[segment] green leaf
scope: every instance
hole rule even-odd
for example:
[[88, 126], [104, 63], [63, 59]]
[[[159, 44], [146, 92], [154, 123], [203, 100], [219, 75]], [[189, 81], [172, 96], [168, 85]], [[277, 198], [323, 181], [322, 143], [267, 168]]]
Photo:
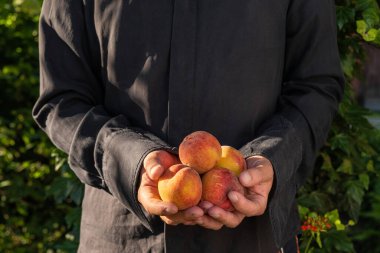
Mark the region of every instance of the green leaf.
[[372, 9], [375, 5], [376, 7], [376, 5], [373, 0], [357, 0], [356, 2], [355, 9], [359, 11], [364, 11], [372, 7]]
[[71, 192], [70, 197], [74, 202], [75, 204], [80, 205], [81, 201], [82, 203], [83, 193], [83, 184], [76, 180], [74, 181], [77, 183], [75, 183]]
[[380, 19], [379, 18], [379, 12], [378, 8], [372, 7], [364, 10], [362, 14], [364, 19], [366, 23], [370, 28], [374, 27], [374, 26], [379, 24]]
[[318, 243], [319, 248], [322, 248], [322, 244], [320, 234], [320, 232], [315, 233], [317, 234], [316, 239], [317, 245]]
[[331, 223], [335, 223], [336, 220], [340, 220], [339, 215], [339, 213], [337, 209], [335, 209], [331, 211], [324, 214], [326, 215], [324, 215]]
[[340, 220], [336, 220], [334, 223], [336, 227], [336, 228], [338, 231], [342, 231], [345, 230], [345, 226], [342, 224]]
[[351, 219], [357, 220], [358, 218], [365, 191], [363, 186], [361, 182], [359, 181], [354, 180], [350, 180], [346, 182], [344, 186], [346, 190], [346, 192], [343, 199], [342, 198], [342, 203], [345, 209], [348, 213]]
[[378, 30], [374, 28], [370, 28], [364, 20], [359, 20], [356, 22], [357, 26], [357, 32], [362, 36], [364, 40], [370, 42], [374, 41], [378, 38], [379, 34], [378, 36], [379, 31]]
[[365, 21], [363, 20], [357, 20], [356, 23], [356, 27], [357, 27], [356, 31], [361, 35], [364, 36], [367, 31], [368, 27]]
[[12, 185], [12, 182], [9, 180], [4, 180], [6, 181], [1, 181], [0, 184], [0, 188], [8, 187], [8, 186]]
[[355, 58], [352, 56], [354, 55], [346, 54], [348, 55], [343, 55], [341, 61], [342, 67], [345, 75], [349, 77], [350, 79], [354, 77], [355, 63]]
[[359, 175], [359, 179], [360, 181], [363, 185], [365, 190], [368, 190], [370, 181], [370, 179], [368, 175], [368, 174], [363, 173]]
[[347, 189], [347, 194], [349, 197], [350, 198], [359, 203], [361, 203], [364, 193], [364, 191], [362, 185], [357, 181], [348, 181], [346, 185]]
[[334, 169], [332, 165], [331, 158], [327, 153], [326, 153], [322, 153], [320, 154], [323, 159], [322, 169], [329, 171], [335, 170]]
[[337, 6], [336, 9], [337, 24], [340, 31], [346, 24], [347, 24], [352, 22], [355, 18], [355, 10], [350, 7], [346, 6]]
[[369, 160], [366, 167], [367, 171], [372, 172], [374, 172], [375, 171], [374, 164], [373, 160]]
[[298, 209], [301, 220], [305, 219], [306, 218], [308, 213], [310, 212], [309, 208], [301, 206], [302, 205], [298, 205]]
[[376, 37], [377, 39], [378, 30], [373, 28], [372, 28], [363, 36], [364, 40], [370, 42], [375, 41]]
[[80, 220], [81, 213], [81, 209], [82, 208], [78, 207], [70, 210], [68, 214], [65, 216], [65, 220], [67, 224], [70, 228], [79, 224], [76, 224], [78, 220]]
[[324, 238], [323, 243], [325, 251], [322, 252], [337, 252], [341, 253], [345, 252], [347, 253], [351, 253], [355, 252], [354, 249], [353, 244], [349, 237], [347, 235], [345, 231], [331, 231], [328, 233], [324, 234]]
[[321, 213], [327, 212], [329, 210], [335, 205], [332, 203], [330, 198], [326, 193], [317, 191], [314, 191], [306, 195], [300, 196], [298, 199], [299, 204], [305, 207], [307, 207], [314, 211]]
[[373, 42], [377, 44], [379, 47], [380, 45], [380, 29], [377, 30], [377, 35], [374, 41]]
[[331, 147], [334, 151], [336, 149], [340, 149], [343, 151], [347, 154], [350, 154], [351, 150], [350, 142], [351, 142], [349, 137], [347, 134], [343, 133], [339, 133], [332, 137], [331, 142]]
[[346, 158], [344, 158], [342, 163], [341, 164], [338, 168], [337, 171], [342, 172], [346, 174], [352, 175], [353, 173], [353, 168], [351, 160], [350, 160]]

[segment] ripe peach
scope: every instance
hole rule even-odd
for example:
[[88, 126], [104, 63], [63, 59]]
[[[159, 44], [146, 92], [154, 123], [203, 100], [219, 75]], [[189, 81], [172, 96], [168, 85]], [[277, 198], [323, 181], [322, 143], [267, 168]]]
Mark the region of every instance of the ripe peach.
[[216, 163], [220, 158], [222, 152], [220, 143], [214, 136], [207, 132], [203, 131], [197, 131], [190, 134], [184, 138], [179, 147], [179, 156], [181, 163], [194, 168], [197, 172], [201, 174], [206, 172], [214, 167]]
[[228, 211], [233, 211], [234, 208], [229, 199], [227, 195], [231, 190], [239, 192], [244, 194], [244, 187], [240, 183], [237, 178], [230, 170], [223, 168], [214, 168], [203, 175], [202, 180], [203, 193], [202, 194], [202, 199], [222, 208]]
[[178, 210], [183, 210], [189, 208], [198, 204], [201, 198], [202, 192], [202, 184], [201, 179], [198, 173], [193, 169], [185, 165], [180, 164], [176, 164], [167, 169], [162, 176], [158, 179], [158, 188], [159, 194], [162, 200], [168, 202], [175, 204], [178, 208]]
[[228, 169], [233, 172], [235, 176], [239, 176], [242, 171], [246, 169], [246, 162], [242, 154], [236, 149], [230, 146], [222, 146], [222, 153], [221, 157], [216, 164], [216, 167], [219, 167]]

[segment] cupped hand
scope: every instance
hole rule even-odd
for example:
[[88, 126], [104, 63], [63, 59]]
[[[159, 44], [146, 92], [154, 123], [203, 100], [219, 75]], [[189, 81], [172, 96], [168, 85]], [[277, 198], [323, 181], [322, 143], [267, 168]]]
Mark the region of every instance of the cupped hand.
[[158, 215], [166, 223], [170, 225], [184, 224], [188, 225], [192, 225], [196, 224], [195, 220], [205, 214], [200, 207], [196, 206], [179, 212], [177, 207], [172, 203], [162, 201], [158, 192], [158, 180], [163, 173], [171, 166], [180, 162], [176, 156], [163, 150], [158, 150], [150, 153], [146, 156], [143, 162], [143, 167], [141, 173], [141, 179], [140, 186], [138, 190], [138, 200], [148, 213], [152, 215]]
[[240, 182], [247, 190], [245, 195], [233, 191], [228, 194], [229, 198], [236, 210], [248, 217], [255, 216], [263, 215], [267, 207], [269, 194], [272, 188], [274, 177], [274, 172], [273, 167], [270, 161], [266, 158], [262, 156], [253, 156], [246, 159], [247, 163], [247, 169], [240, 174], [239, 179]]
[[228, 193], [228, 197], [236, 210], [232, 211], [227, 211], [208, 202], [203, 202], [199, 204], [207, 215], [205, 215], [197, 220], [198, 224], [204, 227], [217, 230], [224, 226], [234, 228], [238, 226], [245, 217], [258, 216], [263, 214], [267, 208], [268, 198], [273, 184], [274, 174], [273, 168], [271, 162], [263, 156], [253, 156], [246, 159], [247, 164], [247, 168], [239, 177], [240, 183], [246, 188], [246, 192], [244, 195], [238, 192], [232, 191]]

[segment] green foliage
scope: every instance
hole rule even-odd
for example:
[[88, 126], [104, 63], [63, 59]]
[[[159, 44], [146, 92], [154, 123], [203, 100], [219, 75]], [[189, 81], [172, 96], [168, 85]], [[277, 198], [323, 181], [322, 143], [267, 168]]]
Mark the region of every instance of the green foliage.
[[360, 219], [358, 224], [353, 228], [352, 237], [358, 249], [361, 249], [361, 252], [365, 252], [380, 253], [380, 245], [379, 240], [380, 236], [380, 232], [378, 228], [380, 225], [380, 178], [375, 178], [370, 185], [370, 189], [369, 193], [365, 197], [362, 206], [362, 211], [360, 215]]
[[307, 253], [337, 252], [345, 252], [349, 253], [354, 252], [353, 244], [345, 232], [356, 223], [351, 220], [345, 225], [342, 222], [337, 209], [331, 211], [326, 213], [322, 216], [304, 207], [299, 208], [301, 219], [305, 221], [301, 227], [303, 234], [300, 241], [300, 246], [301, 252]]
[[372, 0], [361, 0], [356, 3], [356, 10], [361, 13], [362, 19], [356, 21], [356, 25], [357, 29], [356, 30], [362, 37], [366, 42], [372, 42], [376, 44], [380, 44], [380, 25], [379, 27], [380, 19], [379, 8], [377, 2]]
[[38, 46], [37, 42], [38, 32], [38, 15], [40, 7], [40, 1], [35, 1], [31, 0], [25, 1], [11, 1], [1, 0], [0, 11], [0, 32], [1, 36], [0, 43], [0, 81], [2, 88], [0, 95], [0, 115], [9, 116], [10, 108], [26, 108], [31, 107], [33, 102], [38, 94], [38, 84], [39, 80], [38, 67]]
[[[2, 88], [0, 95], [0, 252], [75, 252], [77, 247], [80, 216], [80, 205], [83, 193], [83, 186], [68, 167], [65, 155], [53, 147], [45, 135], [36, 126], [31, 118], [31, 108], [38, 95], [38, 48], [37, 41], [38, 17], [42, 0], [0, 0], [0, 81]], [[337, 27], [342, 64], [347, 81], [346, 93], [328, 139], [318, 158], [313, 176], [299, 192], [300, 213], [303, 220], [312, 224], [317, 220], [328, 220], [330, 226], [304, 230], [301, 246], [304, 251], [317, 253], [330, 252], [361, 252], [380, 252], [380, 231], [376, 229], [380, 224], [380, 181], [379, 177], [380, 159], [380, 133], [366, 121], [372, 113], [359, 106], [354, 102], [349, 83], [355, 78], [360, 80], [365, 57], [362, 47], [363, 42], [380, 46], [380, 12], [376, 0], [336, 0]]]
[[75, 252], [78, 244], [79, 224], [81, 210], [80, 205], [83, 193], [83, 186], [77, 179], [67, 165], [66, 156], [53, 147], [44, 133], [38, 129], [31, 117], [31, 108], [38, 95], [39, 78], [38, 69], [38, 46], [37, 41], [38, 17], [42, 1], [22, 0], [9, 1], [1, 0], [0, 11], [0, 81], [2, 89], [0, 97], [0, 252], [14, 252], [18, 253], [29, 252]]
[[58, 249], [64, 247], [71, 247], [74, 251], [77, 241], [79, 228], [78, 223], [80, 212], [79, 206], [82, 198], [83, 188], [67, 165], [65, 156], [52, 147], [44, 134], [32, 124], [29, 111], [17, 111], [12, 120], [0, 119], [0, 206], [1, 210], [0, 223], [0, 252], [44, 252], [48, 249]]
[[[370, 180], [378, 177], [380, 165], [380, 158], [378, 154], [380, 153], [380, 135], [379, 130], [375, 129], [370, 125], [365, 117], [369, 112], [360, 107], [355, 104], [346, 96], [340, 107], [340, 111], [335, 121], [328, 140], [321, 152], [317, 162], [313, 177], [309, 181], [307, 185], [300, 190], [299, 197], [299, 204], [303, 207], [307, 207], [317, 213], [324, 214], [332, 210], [337, 209], [343, 221], [347, 223], [350, 219], [360, 224], [360, 214], [365, 196], [376, 181]], [[330, 231], [323, 235], [325, 247], [312, 252], [338, 252], [329, 246], [330, 235], [332, 237], [331, 242], [335, 242], [334, 247], [338, 246], [340, 242], [344, 244], [350, 244], [353, 249], [353, 242], [347, 236], [353, 234], [363, 232], [356, 230], [356, 232], [347, 229], [347, 231]], [[354, 252], [352, 251], [337, 251], [340, 252]], [[340, 235], [340, 240], [335, 239]], [[371, 223], [370, 227], [375, 227]]]
[[321, 214], [329, 214], [333, 210], [337, 210], [339, 216], [343, 223], [357, 224], [349, 227], [341, 225], [343, 229], [332, 229], [321, 234], [322, 248], [316, 238], [304, 231], [302, 248], [306, 249], [305, 241], [310, 242], [310, 252], [355, 252], [355, 248], [361, 252], [380, 252], [380, 242], [374, 238], [380, 238], [380, 233], [375, 228], [380, 226], [379, 220], [380, 208], [380, 191], [374, 191], [379, 180], [380, 166], [380, 132], [371, 125], [367, 119], [373, 113], [357, 105], [354, 101], [350, 82], [354, 79], [360, 79], [363, 68], [363, 60], [365, 56], [362, 49], [363, 42], [375, 45], [380, 45], [380, 11], [376, 0], [359, 0], [355, 1], [337, 1], [337, 19], [339, 43], [343, 69], [347, 80], [347, 89], [328, 139], [318, 158], [313, 176], [301, 190], [298, 197], [301, 210], [309, 210]]

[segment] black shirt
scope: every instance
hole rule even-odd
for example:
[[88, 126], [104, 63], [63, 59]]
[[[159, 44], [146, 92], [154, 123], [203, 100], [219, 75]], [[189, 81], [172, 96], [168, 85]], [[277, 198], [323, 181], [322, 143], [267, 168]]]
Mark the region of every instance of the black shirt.
[[[316, 153], [324, 142], [343, 90], [343, 82], [337, 46], [334, 2], [330, 0], [201, 0], [69, 0], [61, 1], [45, 0], [41, 16], [40, 33], [41, 93], [33, 111], [34, 117], [56, 146], [68, 153], [70, 166], [86, 187], [82, 215], [80, 252], [160, 252], [166, 247], [167, 252], [270, 252], [283, 246], [297, 232], [298, 224], [295, 196], [297, 190], [311, 172]], [[265, 156], [272, 162], [275, 172], [275, 180], [266, 214], [258, 217], [247, 218], [235, 229], [224, 228], [219, 231], [212, 231], [196, 226], [164, 226], [159, 218], [148, 215], [138, 203], [136, 195], [139, 183], [139, 172], [142, 160], [150, 151], [162, 148], [174, 151], [184, 136], [195, 130], [204, 130], [212, 133], [224, 144], [239, 148], [246, 157], [257, 154]]]

